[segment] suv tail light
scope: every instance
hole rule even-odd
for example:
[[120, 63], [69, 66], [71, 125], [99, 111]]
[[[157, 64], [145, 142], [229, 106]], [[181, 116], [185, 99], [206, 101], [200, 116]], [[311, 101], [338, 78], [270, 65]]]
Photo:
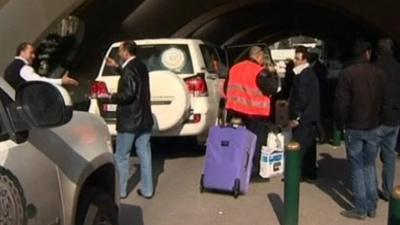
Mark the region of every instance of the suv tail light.
[[208, 91], [206, 82], [204, 76], [206, 75], [202, 73], [197, 75], [196, 76], [185, 79], [184, 80], [187, 86], [190, 95], [196, 97], [203, 97], [208, 96]]
[[191, 115], [190, 115], [188, 120], [187, 123], [197, 123], [201, 121], [201, 114], [193, 114]]
[[190, 124], [199, 123], [201, 120], [202, 119], [202, 115], [198, 113], [194, 113], [193, 110], [191, 110], [187, 119], [184, 123], [186, 124]]
[[108, 97], [109, 95], [109, 93], [105, 82], [101, 81], [96, 81], [92, 83], [91, 87], [91, 91], [90, 95], [92, 98], [103, 97]]

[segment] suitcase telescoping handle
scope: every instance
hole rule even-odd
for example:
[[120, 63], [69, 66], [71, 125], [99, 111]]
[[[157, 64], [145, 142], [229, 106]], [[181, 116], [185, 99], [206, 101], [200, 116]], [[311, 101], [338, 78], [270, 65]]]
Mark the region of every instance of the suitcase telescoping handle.
[[243, 122], [241, 118], [239, 118], [235, 117], [231, 119], [231, 121], [220, 126], [220, 127], [225, 128], [223, 127], [227, 127], [235, 129], [241, 127], [242, 127], [244, 126]]
[[235, 129], [239, 127], [237, 126], [235, 126], [231, 124], [224, 124], [226, 125], [221, 125], [218, 127], [225, 128], [230, 128]]

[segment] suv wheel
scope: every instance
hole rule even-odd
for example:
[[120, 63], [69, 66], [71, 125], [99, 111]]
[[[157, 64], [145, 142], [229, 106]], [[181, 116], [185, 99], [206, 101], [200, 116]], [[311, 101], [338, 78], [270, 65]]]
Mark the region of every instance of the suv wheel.
[[77, 225], [118, 225], [118, 215], [117, 210], [113, 201], [111, 197], [101, 189], [95, 188], [87, 188], [82, 195], [82, 201], [79, 203], [77, 215]]
[[21, 185], [16, 177], [8, 170], [0, 166], [0, 225], [26, 225], [25, 203], [26, 205], [25, 200]]

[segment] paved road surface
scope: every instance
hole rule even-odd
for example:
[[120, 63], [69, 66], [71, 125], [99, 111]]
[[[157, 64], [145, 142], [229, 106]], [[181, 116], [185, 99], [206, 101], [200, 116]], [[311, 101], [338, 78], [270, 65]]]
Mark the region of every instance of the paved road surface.
[[[199, 180], [203, 165], [204, 155], [204, 150], [196, 149], [187, 142], [158, 142], [153, 147], [154, 170], [156, 182], [156, 191], [154, 199], [148, 200], [139, 197], [136, 193], [138, 178], [138, 162], [136, 156], [131, 159], [132, 169], [131, 188], [133, 189], [128, 198], [122, 201], [120, 217], [121, 225], [266, 225], [279, 225], [282, 217], [283, 209], [283, 184], [278, 177], [267, 183], [251, 183], [249, 194], [235, 199], [232, 196], [212, 193], [199, 194]], [[350, 197], [349, 182], [347, 177], [348, 171], [343, 148], [334, 148], [328, 145], [323, 145], [318, 148], [320, 176], [316, 183], [301, 183], [300, 210], [300, 225], [382, 225], [386, 224], [388, 204], [380, 200], [378, 204], [377, 218], [363, 221], [350, 220], [339, 215], [340, 211], [350, 206]], [[397, 181], [400, 185], [400, 173], [397, 173]], [[400, 169], [398, 163], [397, 172]]]

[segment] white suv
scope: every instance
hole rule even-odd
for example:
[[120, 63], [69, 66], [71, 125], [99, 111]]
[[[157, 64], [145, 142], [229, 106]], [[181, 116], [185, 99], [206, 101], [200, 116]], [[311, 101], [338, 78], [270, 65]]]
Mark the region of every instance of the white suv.
[[[198, 142], [203, 142], [206, 140], [209, 128], [217, 122], [217, 118], [220, 108], [220, 96], [219, 85], [221, 76], [216, 72], [215, 63], [221, 63], [219, 48], [200, 40], [188, 39], [146, 39], [144, 40], [135, 40], [138, 47], [137, 52], [138, 58], [145, 63], [149, 71], [152, 112], [155, 120], [154, 132], [154, 136], [197, 136]], [[106, 66], [104, 60], [102, 64], [96, 81], [92, 86], [92, 92], [96, 92], [107, 87], [110, 92], [116, 92], [120, 75], [115, 73]], [[89, 112], [101, 115], [106, 120], [111, 134], [116, 135], [115, 125], [116, 119], [116, 105], [105, 104], [101, 104], [92, 97]], [[118, 60], [118, 49], [120, 42], [111, 45], [106, 54], [105, 58], [110, 57]]]
[[0, 225], [42, 225], [46, 224], [71, 225], [99, 225], [103, 224], [118, 225], [119, 193], [118, 176], [112, 151], [111, 138], [103, 120], [99, 117], [86, 112], [73, 112], [70, 98], [66, 90], [59, 86], [42, 82], [28, 82], [19, 86], [14, 96], [14, 90], [0, 77]]

